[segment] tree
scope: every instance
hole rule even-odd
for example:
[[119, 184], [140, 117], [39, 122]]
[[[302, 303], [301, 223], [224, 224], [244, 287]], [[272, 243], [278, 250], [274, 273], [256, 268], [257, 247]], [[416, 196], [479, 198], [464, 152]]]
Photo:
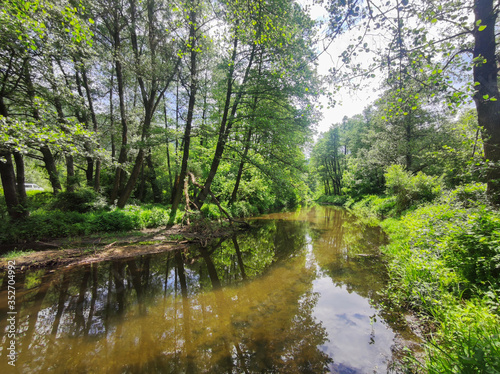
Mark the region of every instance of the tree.
[[[387, 71], [389, 80], [413, 79], [416, 84], [426, 87], [433, 92], [429, 97], [439, 94], [447, 98], [450, 107], [463, 103], [470, 91], [467, 86], [457, 90], [456, 85], [460, 75], [472, 70], [472, 75], [468, 76], [467, 81], [473, 88], [473, 95], [484, 145], [484, 152], [487, 169], [488, 196], [494, 204], [500, 204], [500, 110], [498, 80], [496, 30], [499, 7], [493, 0], [466, 0], [444, 3], [440, 1], [428, 0], [413, 1], [397, 0], [379, 4], [371, 0], [364, 2], [355, 0], [347, 2], [334, 0], [327, 3], [331, 15], [330, 22], [331, 35], [335, 36], [357, 27], [364, 30], [359, 38], [352, 43], [342, 54], [342, 68], [348, 68], [349, 74], [364, 77], [373, 75], [375, 70], [380, 69]], [[382, 34], [388, 42], [384, 43], [387, 47], [376, 50], [375, 64], [364, 68], [355, 62], [355, 57], [361, 52], [371, 51], [369, 35]], [[414, 64], [421, 65], [417, 71], [426, 72], [427, 78], [423, 80], [411, 70]], [[471, 12], [474, 16], [473, 24], [469, 22]]]
[[[309, 43], [304, 41], [304, 37], [314, 35], [311, 31], [312, 23], [298, 5], [277, 0], [267, 3], [258, 1], [245, 4], [231, 4], [228, 9], [228, 22], [231, 26], [230, 38], [226, 42], [231, 45], [230, 53], [224, 66], [229, 66], [226, 75], [224, 93], [221, 98], [222, 113], [219, 119], [217, 146], [203, 188], [194, 201], [199, 208], [203, 205], [215, 178], [224, 153], [230, 144], [230, 140], [242, 118], [245, 118], [245, 111], [250, 118], [258, 113], [261, 102], [268, 100], [274, 95], [277, 103], [281, 101], [280, 89], [289, 98], [295, 95], [298, 99], [303, 94], [312, 95], [316, 92], [313, 75], [308, 65], [312, 54]], [[249, 138], [248, 133], [252, 124], [248, 125], [245, 139]], [[287, 90], [286, 82], [293, 90]], [[288, 106], [287, 98], [282, 103]], [[301, 94], [296, 94], [299, 89], [303, 90]], [[309, 93], [307, 84], [311, 84]]]
[[[42, 74], [35, 76], [31, 67], [39, 63], [44, 65], [42, 72], [52, 72], [52, 61], [48, 56], [59, 56], [56, 51], [58, 42], [66, 47], [85, 42], [90, 43], [91, 34], [87, 25], [80, 17], [78, 8], [66, 6], [64, 2], [60, 4], [47, 4], [43, 2], [4, 1], [0, 9], [0, 72], [2, 79], [0, 90], [0, 124], [2, 139], [0, 150], [2, 158], [0, 170], [9, 213], [12, 218], [19, 218], [28, 215], [24, 202], [26, 195], [24, 188], [24, 167], [22, 154], [29, 154], [34, 148], [41, 152], [54, 186], [54, 193], [60, 189], [57, 178], [50, 145], [66, 152], [76, 148], [77, 134], [85, 135], [77, 122], [71, 120], [67, 123], [62, 123], [64, 115], [61, 103], [56, 95], [51, 95], [47, 88], [51, 81]], [[12, 154], [16, 163], [16, 172], [13, 167]]]

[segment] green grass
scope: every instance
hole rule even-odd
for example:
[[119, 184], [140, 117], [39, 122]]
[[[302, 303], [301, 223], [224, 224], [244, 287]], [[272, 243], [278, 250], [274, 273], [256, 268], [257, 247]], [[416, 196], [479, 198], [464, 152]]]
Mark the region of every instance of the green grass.
[[425, 373], [500, 373], [500, 213], [484, 205], [472, 203], [462, 192], [455, 191], [432, 203], [404, 212], [400, 218], [385, 219], [381, 224], [390, 237], [390, 244], [383, 249], [389, 260], [390, 285], [386, 293], [398, 304], [417, 312], [423, 320], [436, 327], [426, 344], [427, 354]]
[[36, 252], [35, 251], [30, 249], [24, 250], [15, 249], [1, 255], [0, 258], [7, 259], [5, 260], [10, 260], [32, 253]]
[[[35, 210], [25, 220], [17, 222], [11, 222], [7, 220], [0, 221], [0, 243], [15, 243], [21, 241], [32, 241], [66, 237], [75, 237], [100, 233], [118, 233], [147, 228], [159, 227], [168, 224], [170, 208], [154, 205], [146, 205], [144, 206], [128, 206], [124, 209], [103, 210], [84, 212], [53, 210], [49, 211], [42, 208]], [[180, 222], [184, 211], [178, 211], [174, 222]]]

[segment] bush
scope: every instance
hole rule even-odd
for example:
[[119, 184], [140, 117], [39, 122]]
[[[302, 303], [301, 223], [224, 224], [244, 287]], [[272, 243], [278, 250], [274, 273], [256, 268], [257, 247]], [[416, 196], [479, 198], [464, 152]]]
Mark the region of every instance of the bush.
[[338, 206], [344, 206], [347, 201], [349, 197], [346, 195], [323, 195], [318, 199], [316, 201], [317, 203], [322, 204], [330, 204]]
[[489, 211], [483, 208], [476, 213], [471, 215], [468, 220], [463, 231], [454, 238], [455, 247], [453, 251], [456, 263], [460, 265], [460, 272], [471, 284], [481, 289], [487, 290], [494, 286], [494, 291], [500, 292], [500, 215], [496, 212]]
[[71, 192], [66, 191], [58, 193], [54, 198], [52, 205], [52, 209], [57, 209], [63, 211], [73, 211], [83, 213], [102, 208], [106, 205], [103, 199], [93, 189], [87, 188], [81, 188]]
[[414, 177], [409, 172], [405, 171], [401, 165], [393, 165], [388, 167], [384, 175], [386, 182], [387, 192], [396, 196], [396, 208], [398, 213], [420, 203], [432, 201], [441, 194], [442, 184], [441, 178], [428, 176], [419, 171]]
[[230, 208], [230, 214], [234, 217], [247, 217], [259, 214], [259, 210], [246, 201], [239, 201], [234, 203], [233, 203]]
[[203, 216], [210, 219], [220, 219], [221, 217], [221, 213], [217, 205], [209, 203], [205, 203], [200, 210]]
[[[42, 209], [37, 210], [24, 220], [16, 222], [5, 220], [0, 220], [0, 243], [13, 243], [24, 241], [44, 240], [52, 238], [85, 235], [100, 232], [129, 231], [129, 230], [156, 227], [168, 224], [170, 209], [159, 206], [147, 207], [129, 206], [124, 209], [116, 209], [112, 211], [102, 211], [84, 213], [56, 210], [49, 211]], [[175, 218], [175, 222], [180, 222], [184, 213], [181, 209]]]
[[433, 332], [433, 340], [427, 345], [428, 355], [425, 372], [434, 373], [495, 373], [500, 371], [500, 302], [498, 296], [500, 292], [500, 213], [483, 207], [465, 208], [461, 205], [454, 205], [451, 201], [457, 193], [451, 192], [449, 200], [443, 199], [439, 204], [422, 206], [408, 213], [399, 220], [391, 219], [383, 222], [383, 226], [390, 238], [390, 243], [382, 250], [389, 256], [390, 288], [391, 298], [413, 309], [430, 320], [437, 330]]
[[27, 191], [27, 193], [28, 207], [30, 211], [36, 210], [40, 208], [48, 206], [52, 201], [54, 199], [54, 195], [50, 192], [42, 191]]
[[475, 183], [473, 184], [468, 184], [456, 187], [450, 194], [451, 200], [459, 203], [466, 207], [470, 207], [479, 205], [487, 203], [486, 190], [486, 184], [482, 183]]
[[110, 212], [102, 212], [94, 213], [89, 216], [87, 234], [103, 231], [105, 232], [122, 231], [126, 231], [138, 228], [140, 228], [140, 220], [138, 215], [133, 213], [118, 209]]

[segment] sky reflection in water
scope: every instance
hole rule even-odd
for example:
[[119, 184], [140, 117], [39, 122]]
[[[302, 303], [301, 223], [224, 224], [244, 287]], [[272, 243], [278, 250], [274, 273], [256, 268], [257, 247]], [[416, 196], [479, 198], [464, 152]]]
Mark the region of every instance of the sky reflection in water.
[[[385, 282], [385, 268], [378, 256], [378, 247], [385, 238], [379, 229], [364, 227], [345, 211], [329, 207], [316, 207], [298, 212], [270, 214], [254, 221], [255, 230], [214, 244], [210, 247], [194, 249], [188, 254], [178, 252], [89, 265], [53, 271], [37, 270], [18, 275], [18, 359], [16, 368], [23, 373], [103, 372], [112, 373], [324, 373], [386, 373], [395, 334], [376, 307], [377, 293]], [[3, 285], [0, 296], [0, 328], [5, 331], [6, 292]], [[2, 350], [0, 354], [0, 372], [14, 372], [6, 364], [5, 342], [6, 334], [2, 334]]]

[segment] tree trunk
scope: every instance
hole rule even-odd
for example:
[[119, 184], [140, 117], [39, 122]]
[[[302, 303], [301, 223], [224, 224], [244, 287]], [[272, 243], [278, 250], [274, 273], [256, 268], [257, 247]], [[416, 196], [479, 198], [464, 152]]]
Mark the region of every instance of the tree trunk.
[[100, 184], [101, 178], [100, 179], [101, 169], [101, 162], [98, 158], [96, 161], [95, 169], [94, 182], [94, 190], [97, 192], [99, 192], [100, 188]]
[[27, 204], [27, 196], [25, 186], [25, 174], [24, 159], [22, 154], [16, 151], [13, 152], [16, 168], [16, 188], [20, 207], [23, 218], [29, 215]]
[[120, 208], [124, 208], [134, 188], [136, 182], [140, 173], [141, 168], [144, 157], [144, 150], [140, 149], [130, 176], [128, 181], [118, 200], [117, 205]]
[[153, 199], [154, 203], [161, 203], [161, 191], [158, 185], [157, 180], [155, 169], [152, 160], [151, 154], [148, 154], [147, 158], [146, 156], [146, 160], [148, 167], [148, 173], [149, 179], [153, 193]]
[[65, 156], [66, 160], [67, 179], [66, 182], [66, 191], [69, 192], [74, 192], [75, 190], [76, 184], [76, 180], [74, 166], [74, 160], [72, 155], [69, 154]]
[[[486, 162], [491, 164], [487, 166], [487, 193], [492, 203], [500, 204], [500, 100], [498, 85], [498, 71], [496, 57], [495, 25], [497, 16], [493, 8], [494, 0], [475, 0], [474, 4], [475, 24], [474, 37], [475, 43], [473, 56], [475, 60], [473, 71], [474, 81], [480, 84], [475, 86], [476, 92], [474, 96], [478, 118], [478, 124], [484, 129], [482, 133]], [[480, 32], [478, 27], [485, 28]], [[490, 101], [493, 97], [497, 101]]]
[[231, 108], [231, 112], [228, 118], [228, 114], [232, 93], [232, 89], [234, 69], [233, 67], [236, 60], [236, 53], [238, 41], [237, 37], [235, 37], [233, 51], [231, 68], [228, 74], [228, 84], [226, 94], [226, 102], [219, 132], [219, 136], [215, 152], [210, 169], [209, 174], [203, 188], [198, 195], [195, 201], [195, 203], [200, 210], [205, 200], [208, 195], [222, 157], [229, 134], [232, 127], [238, 106], [243, 95], [244, 88], [248, 80], [250, 69], [252, 66], [256, 51], [256, 44], [253, 45], [243, 79], [240, 88]]
[[198, 89], [197, 74], [197, 52], [195, 52], [196, 38], [196, 12], [193, 7], [190, 13], [190, 20], [191, 18], [189, 37], [192, 44], [193, 45], [190, 54], [190, 86], [188, 110], [184, 135], [184, 147], [180, 173], [179, 178], [179, 182], [175, 187], [172, 201], [171, 214], [169, 220], [169, 225], [173, 224], [175, 219], [176, 214], [181, 198], [182, 190], [182, 186], [187, 174], [187, 167], [188, 163], [192, 124], [197, 90]]
[[232, 204], [236, 201], [238, 188], [241, 180], [243, 169], [250, 145], [250, 142], [252, 131], [251, 127], [250, 129], [249, 127], [245, 141], [244, 150], [241, 161], [239, 167], [237, 176], [234, 188], [233, 189], [232, 196], [231, 194], [230, 204]]
[[[93, 130], [96, 134], [98, 130], [98, 124], [94, 108], [93, 100], [91, 94], [87, 73], [85, 66], [82, 66], [82, 73], [83, 83], [85, 90], [90, 113], [93, 126]], [[91, 157], [88, 163], [88, 167], [93, 167], [89, 171], [87, 178], [89, 185], [93, 185], [95, 191], [98, 191], [100, 186], [100, 160], [95, 160], [95, 169], [94, 166], [93, 160]], [[94, 170], [94, 175], [92, 174]]]
[[[42, 154], [45, 167], [48, 173], [51, 184], [53, 189], [53, 193], [56, 194], [62, 190], [62, 188], [59, 179], [56, 165], [55, 160], [51, 151], [47, 145], [43, 145], [45, 146], [41, 146], [40, 151]], [[33, 115], [36, 121], [40, 121], [40, 117], [39, 113], [34, 104], [35, 95], [35, 91], [33, 86], [29, 69], [27, 64], [25, 69], [24, 76], [27, 88], [27, 92], [30, 100], [33, 106]]]
[[121, 166], [127, 159], [128, 128], [126, 116], [125, 101], [124, 87], [122, 65], [118, 55], [121, 43], [117, 15], [115, 15], [115, 21], [113, 35], [115, 54], [115, 68], [118, 88], [119, 102], [122, 130], [122, 138], [121, 147], [118, 160], [118, 166], [116, 170], [113, 188], [110, 198], [111, 204], [117, 198], [122, 180], [124, 177], [125, 173]]
[[59, 180], [58, 173], [55, 160], [51, 151], [48, 146], [41, 146], [40, 150], [43, 156], [43, 159], [53, 190], [54, 195], [58, 193], [63, 189]]
[[5, 162], [0, 161], [0, 172], [5, 199], [9, 216], [13, 219], [19, 219], [23, 217], [23, 215], [19, 208], [20, 208], [20, 205], [16, 189], [16, 179], [13, 165], [12, 161], [12, 157], [11, 153], [6, 151], [0, 152], [0, 157], [5, 158]]

